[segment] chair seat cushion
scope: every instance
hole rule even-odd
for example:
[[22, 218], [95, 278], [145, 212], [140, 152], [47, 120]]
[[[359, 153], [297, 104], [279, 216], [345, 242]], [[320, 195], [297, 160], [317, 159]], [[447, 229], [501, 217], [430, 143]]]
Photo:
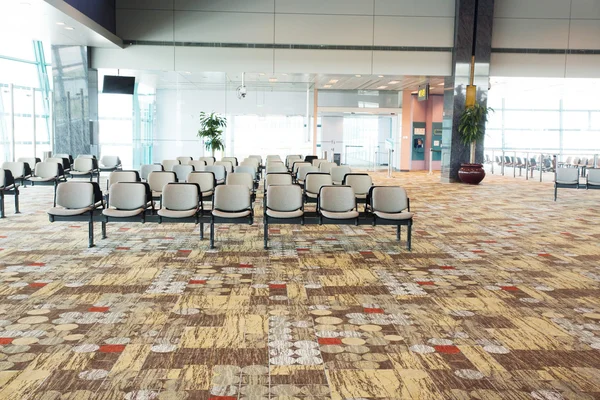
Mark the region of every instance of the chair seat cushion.
[[407, 220], [412, 219], [413, 215], [413, 213], [409, 212], [391, 213], [387, 213], [379, 211], [375, 211], [374, 214], [378, 217], [383, 219], [394, 220]]
[[29, 180], [33, 182], [51, 182], [56, 180], [58, 178], [54, 177], [44, 178], [33, 176], [35, 177], [30, 177]]
[[342, 181], [333, 181], [333, 184], [336, 185], [342, 185]]
[[140, 208], [132, 210], [120, 210], [112, 208], [108, 208], [103, 210], [103, 215], [110, 217], [121, 218], [133, 217], [139, 215], [144, 212], [144, 208]]
[[197, 209], [178, 211], [180, 210], [168, 210], [163, 208], [158, 211], [158, 215], [163, 217], [170, 218], [186, 218], [194, 216], [197, 212]]
[[267, 208], [266, 213], [269, 217], [276, 218], [297, 218], [303, 216], [303, 211], [301, 210], [289, 211], [290, 212], [277, 211], [269, 209], [268, 210]]
[[215, 193], [214, 192], [213, 190], [208, 190], [210, 191], [206, 191], [201, 193], [202, 197], [202, 198], [206, 198], [211, 196]]
[[13, 190], [15, 188], [15, 184], [12, 184], [8, 186], [4, 186], [0, 187], [0, 190], [7, 191]]
[[75, 216], [83, 214], [92, 210], [92, 207], [88, 207], [79, 209], [68, 209], [61, 207], [54, 207], [49, 210], [48, 209], [48, 214], [56, 216]]
[[318, 198], [318, 194], [309, 192], [306, 192], [307, 197], [314, 199], [317, 199]]
[[216, 181], [217, 185], [224, 184], [225, 182], [225, 180], [223, 179], [219, 180]]
[[212, 215], [216, 217], [225, 218], [244, 218], [250, 216], [251, 214], [250, 210], [247, 210], [239, 212], [227, 212], [216, 210], [212, 210]]
[[92, 173], [92, 170], [88, 170], [90, 171], [71, 171], [70, 174], [73, 175], [88, 175]]
[[298, 184], [303, 185], [304, 185], [304, 180], [300, 179], [297, 180]]
[[345, 212], [333, 212], [322, 210], [320, 210], [320, 213], [325, 217], [331, 219], [337, 219], [341, 220], [346, 219], [351, 219], [356, 218], [360, 215], [359, 214], [358, 212], [354, 210]]
[[154, 191], [152, 191], [152, 197], [155, 198], [159, 198], [162, 194], [162, 192]]
[[367, 198], [367, 194], [355, 194], [355, 197], [358, 199], [365, 199]]
[[566, 185], [577, 185], [578, 183], [578, 181], [556, 181], [556, 183]]

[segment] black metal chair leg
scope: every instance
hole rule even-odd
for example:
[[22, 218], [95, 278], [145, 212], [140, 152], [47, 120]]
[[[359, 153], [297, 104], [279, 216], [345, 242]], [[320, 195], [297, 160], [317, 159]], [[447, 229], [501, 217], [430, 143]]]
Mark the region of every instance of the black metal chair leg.
[[89, 240], [88, 247], [90, 248], [94, 247], [94, 241], [93, 222], [93, 214], [90, 215], [89, 225], [89, 229], [88, 227], [89, 233]]
[[210, 249], [214, 249], [215, 248], [214, 243], [214, 220], [211, 220], [210, 229]]
[[555, 202], [557, 199], [557, 192], [558, 188], [555, 184], [554, 199]]
[[102, 239], [106, 239], [107, 238], [106, 231], [106, 221], [102, 221]]
[[412, 222], [409, 222], [408, 226], [407, 241], [407, 248], [410, 252], [411, 250], [411, 240], [412, 226]]
[[201, 221], [199, 224], [200, 233], [199, 231], [200, 236], [200, 240], [203, 240], [204, 238], [204, 225]]
[[20, 213], [19, 206], [19, 193], [20, 195], [18, 188], [15, 188], [15, 192], [14, 197], [15, 195], [15, 214], [19, 214]]
[[264, 249], [267, 250], [268, 248], [268, 224], [266, 215], [265, 214], [264, 229]]
[[401, 235], [401, 225], [397, 225], [396, 233], [396, 237], [397, 241], [400, 241]]
[[0, 218], [5, 218], [5, 208], [4, 199], [4, 195], [0, 193]]

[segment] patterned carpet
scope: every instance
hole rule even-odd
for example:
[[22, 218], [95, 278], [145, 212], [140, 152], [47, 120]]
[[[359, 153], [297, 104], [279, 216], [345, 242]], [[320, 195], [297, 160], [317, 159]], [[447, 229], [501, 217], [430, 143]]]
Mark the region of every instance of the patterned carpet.
[[208, 251], [208, 240], [199, 241], [197, 226], [186, 224], [109, 224], [107, 240], [100, 240], [100, 225], [96, 227], [97, 248], [87, 249], [87, 224], [49, 223], [45, 211], [51, 205], [51, 187], [22, 189], [22, 215], [13, 215], [12, 198], [7, 198], [7, 218], [0, 221], [0, 400], [13, 399], [215, 399], [484, 399], [600, 399], [600, 191], [562, 190], [554, 203], [552, 184], [490, 176], [478, 187], [439, 184], [439, 177], [411, 172], [390, 180], [377, 173], [375, 182], [406, 186], [416, 215], [411, 254], [396, 240], [394, 227], [350, 226], [272, 226], [269, 251], [262, 250], [262, 220], [258, 217], [254, 225], [219, 225], [216, 250]]

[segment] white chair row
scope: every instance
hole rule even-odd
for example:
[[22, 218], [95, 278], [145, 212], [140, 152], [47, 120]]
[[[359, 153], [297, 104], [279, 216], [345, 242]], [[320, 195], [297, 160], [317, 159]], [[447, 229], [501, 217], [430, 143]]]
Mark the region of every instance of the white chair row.
[[554, 201], [557, 201], [558, 189], [561, 188], [567, 188], [578, 189], [583, 188], [588, 189], [600, 189], [600, 169], [587, 169], [587, 175], [585, 184], [580, 183], [580, 177], [579, 168], [560, 167], [556, 169], [556, 176], [554, 188]]
[[11, 171], [12, 170], [6, 169], [0, 169], [0, 218], [5, 218], [5, 202], [4, 197], [7, 195], [13, 195], [15, 203], [15, 214], [20, 213], [19, 208], [19, 187], [16, 183]]

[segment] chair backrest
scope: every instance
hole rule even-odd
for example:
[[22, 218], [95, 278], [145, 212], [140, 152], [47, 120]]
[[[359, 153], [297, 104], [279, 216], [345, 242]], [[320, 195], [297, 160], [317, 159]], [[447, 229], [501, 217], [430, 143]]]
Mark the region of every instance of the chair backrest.
[[177, 160], [163, 160], [162, 163], [164, 170], [165, 171], [172, 171], [174, 165], [178, 165], [181, 163]]
[[312, 165], [318, 167], [319, 167], [322, 162], [328, 162], [328, 160], [324, 159], [313, 159], [312, 161]]
[[297, 174], [296, 179], [300, 180], [304, 180], [307, 174], [310, 173], [315, 172], [319, 172], [319, 171], [318, 167], [313, 166], [309, 165], [303, 165], [297, 170]]
[[304, 161], [307, 162], [312, 163], [312, 160], [317, 159], [318, 159], [318, 156], [314, 155], [307, 155], [306, 157], [305, 155]]
[[50, 178], [59, 176], [59, 165], [63, 165], [55, 161], [47, 161], [41, 162], [36, 164], [35, 169], [35, 176], [41, 178]]
[[270, 173], [272, 174], [267, 174], [265, 178], [264, 189], [268, 192], [269, 187], [273, 185], [292, 185], [292, 176], [288, 173]]
[[197, 209], [200, 199], [200, 186], [194, 183], [169, 183], [164, 186], [162, 197], [162, 207], [169, 210], [182, 211]]
[[372, 210], [388, 213], [398, 213], [408, 208], [408, 197], [405, 189], [401, 187], [381, 186], [373, 186], [370, 192], [370, 199]]
[[245, 185], [220, 185], [215, 188], [214, 204], [214, 208], [221, 211], [230, 212], [235, 212], [247, 210], [251, 208], [251, 197], [250, 193]]
[[179, 182], [183, 182], [187, 181], [187, 178], [190, 173], [194, 171], [194, 167], [191, 165], [174, 165], [173, 167], [173, 171], [176, 175]]
[[565, 160], [565, 164], [570, 164], [572, 160], [572, 157], [570, 156]]
[[[81, 154], [77, 156], [77, 158], [90, 159], [95, 159], [96, 157], [95, 155], [87, 154]], [[62, 157], [65, 158], [69, 158], [67, 157]]]
[[94, 189], [94, 184], [87, 182], [63, 182], [57, 185], [56, 200], [56, 205], [69, 209], [79, 209], [93, 206], [95, 202]]
[[[47, 162], [54, 162], [59, 164], [63, 166], [63, 168], [71, 167], [70, 166], [70, 164], [68, 164], [68, 159], [64, 158], [52, 157], [45, 160]], [[65, 164], [65, 161], [67, 161], [67, 164]]]
[[248, 165], [241, 165], [236, 167], [235, 166], [234, 172], [237, 173], [247, 173], [254, 177], [256, 176], [256, 168], [255, 170], [254, 166]]
[[82, 172], [91, 171], [94, 167], [93, 159], [91, 158], [81, 158], [79, 157], [75, 159], [73, 166], [73, 170]]
[[38, 158], [32, 157], [21, 157], [23, 158], [18, 158], [18, 160], [16, 161], [23, 162], [29, 165], [30, 169], [33, 171], [37, 162], [40, 162]]
[[224, 180], [226, 175], [226, 171], [225, 166], [221, 165], [209, 165], [205, 167], [207, 172], [208, 171], [214, 174], [215, 178], [217, 181]]
[[219, 161], [214, 163], [215, 166], [221, 165], [219, 166], [224, 166], [228, 174], [229, 173], [233, 172], [233, 164], [229, 161]]
[[321, 162], [319, 166], [319, 171], [322, 172], [326, 173], [330, 173], [332, 168], [334, 167], [338, 167], [336, 163], [326, 162]]
[[579, 157], [575, 157], [577, 158], [574, 158], [573, 163], [574, 165], [578, 165], [579, 164], [581, 159]]
[[369, 193], [369, 191], [373, 185], [371, 176], [367, 174], [349, 173], [351, 174], [346, 174], [341, 184], [346, 185], [352, 186], [354, 190], [356, 195], [365, 195]]
[[285, 164], [288, 169], [292, 167], [293, 163], [296, 161], [302, 161], [303, 159], [301, 155], [288, 155], [286, 158]]
[[66, 158], [70, 160], [73, 157], [70, 155], [65, 153], [61, 153], [59, 154], [55, 154], [50, 158]]
[[204, 161], [208, 167], [209, 166], [214, 165], [215, 160], [214, 157], [201, 157], [200, 156], [199, 161]]
[[266, 195], [266, 207], [274, 211], [285, 212], [295, 211], [301, 209], [303, 205], [302, 190], [298, 185], [287, 184], [285, 185], [272, 185], [269, 189]]
[[295, 176], [296, 175], [300, 167], [305, 166], [312, 166], [312, 164], [307, 162], [294, 162], [292, 165], [292, 172]]
[[117, 183], [122, 183], [129, 182], [127, 183], [136, 182], [140, 182], [140, 177], [137, 171], [114, 171], [110, 173], [108, 180], [107, 185], [112, 191], [112, 186]]
[[139, 182], [116, 182], [111, 185], [111, 191], [109, 199], [109, 206], [122, 210], [132, 210], [145, 207], [147, 203], [147, 184]]
[[2, 164], [2, 168], [6, 170], [10, 170], [13, 177], [14, 178], [20, 178], [24, 177], [25, 173], [25, 163], [23, 162], [5, 162]]
[[148, 182], [152, 191], [158, 192], [162, 192], [164, 186], [168, 184], [168, 183], [172, 183], [177, 181], [176, 174], [171, 171], [152, 171], [148, 176]]
[[351, 173], [351, 171], [350, 167], [346, 166], [333, 166], [330, 171], [330, 173], [334, 182], [343, 182], [344, 178], [347, 174]]
[[354, 191], [350, 186], [339, 186], [321, 186], [319, 194], [319, 209], [320, 209], [332, 212], [344, 212], [352, 210], [356, 207], [356, 203]]
[[236, 157], [222, 157], [221, 161], [227, 161], [231, 162], [233, 167], [237, 166], [238, 165], [238, 161]]
[[119, 157], [117, 156], [113, 156], [105, 155], [107, 156], [102, 156], [101, 161], [102, 166], [108, 168], [114, 168], [120, 165], [121, 161]]
[[332, 185], [331, 175], [323, 173], [317, 172], [310, 172], [306, 175], [304, 184], [305, 192], [314, 194], [318, 194], [322, 186], [327, 186]]
[[278, 155], [267, 155], [266, 161], [267, 165], [270, 161], [282, 161], [280, 156]]
[[176, 157], [176, 160], [180, 162], [180, 164], [184, 164], [182, 165], [188, 164], [189, 161], [193, 160], [193, 157], [181, 156], [180, 157]]
[[262, 163], [262, 156], [258, 155], [249, 155], [248, 159], [249, 158], [251, 158], [257, 160], [260, 166]]
[[[6, 186], [8, 186], [6, 177], [7, 173], [11, 174], [10, 170], [8, 170], [0, 169], [0, 190], [4, 188]], [[11, 183], [10, 183], [11, 185], [13, 184]]]
[[199, 185], [202, 193], [208, 192], [214, 190], [216, 183], [215, 176], [213, 172], [205, 171], [196, 171], [188, 174], [188, 183], [194, 183]]
[[193, 166], [195, 171], [199, 171], [200, 169], [198, 168], [202, 167], [204, 167], [206, 166], [206, 162], [202, 160], [190, 160], [192, 161], [188, 161], [187, 165], [189, 165]]
[[576, 168], [558, 168], [556, 171], [556, 182], [563, 184], [577, 184], [579, 181], [579, 170]]
[[287, 169], [283, 163], [277, 162], [279, 163], [271, 163], [267, 164], [266, 168], [266, 172], [267, 174], [272, 173], [283, 172], [287, 172]]
[[588, 169], [587, 181], [589, 184], [596, 185], [600, 185], [600, 169]]
[[164, 169], [162, 165], [158, 164], [146, 164], [141, 166], [140, 173], [142, 179], [147, 181], [148, 177], [148, 176], [151, 172], [158, 171], [164, 171]]
[[257, 171], [260, 165], [260, 161], [254, 158], [246, 158], [239, 164], [242, 165], [252, 165]]
[[232, 173], [227, 175], [226, 181], [226, 185], [245, 185], [251, 192], [254, 188], [254, 181], [253, 176], [249, 173], [245, 173]]

